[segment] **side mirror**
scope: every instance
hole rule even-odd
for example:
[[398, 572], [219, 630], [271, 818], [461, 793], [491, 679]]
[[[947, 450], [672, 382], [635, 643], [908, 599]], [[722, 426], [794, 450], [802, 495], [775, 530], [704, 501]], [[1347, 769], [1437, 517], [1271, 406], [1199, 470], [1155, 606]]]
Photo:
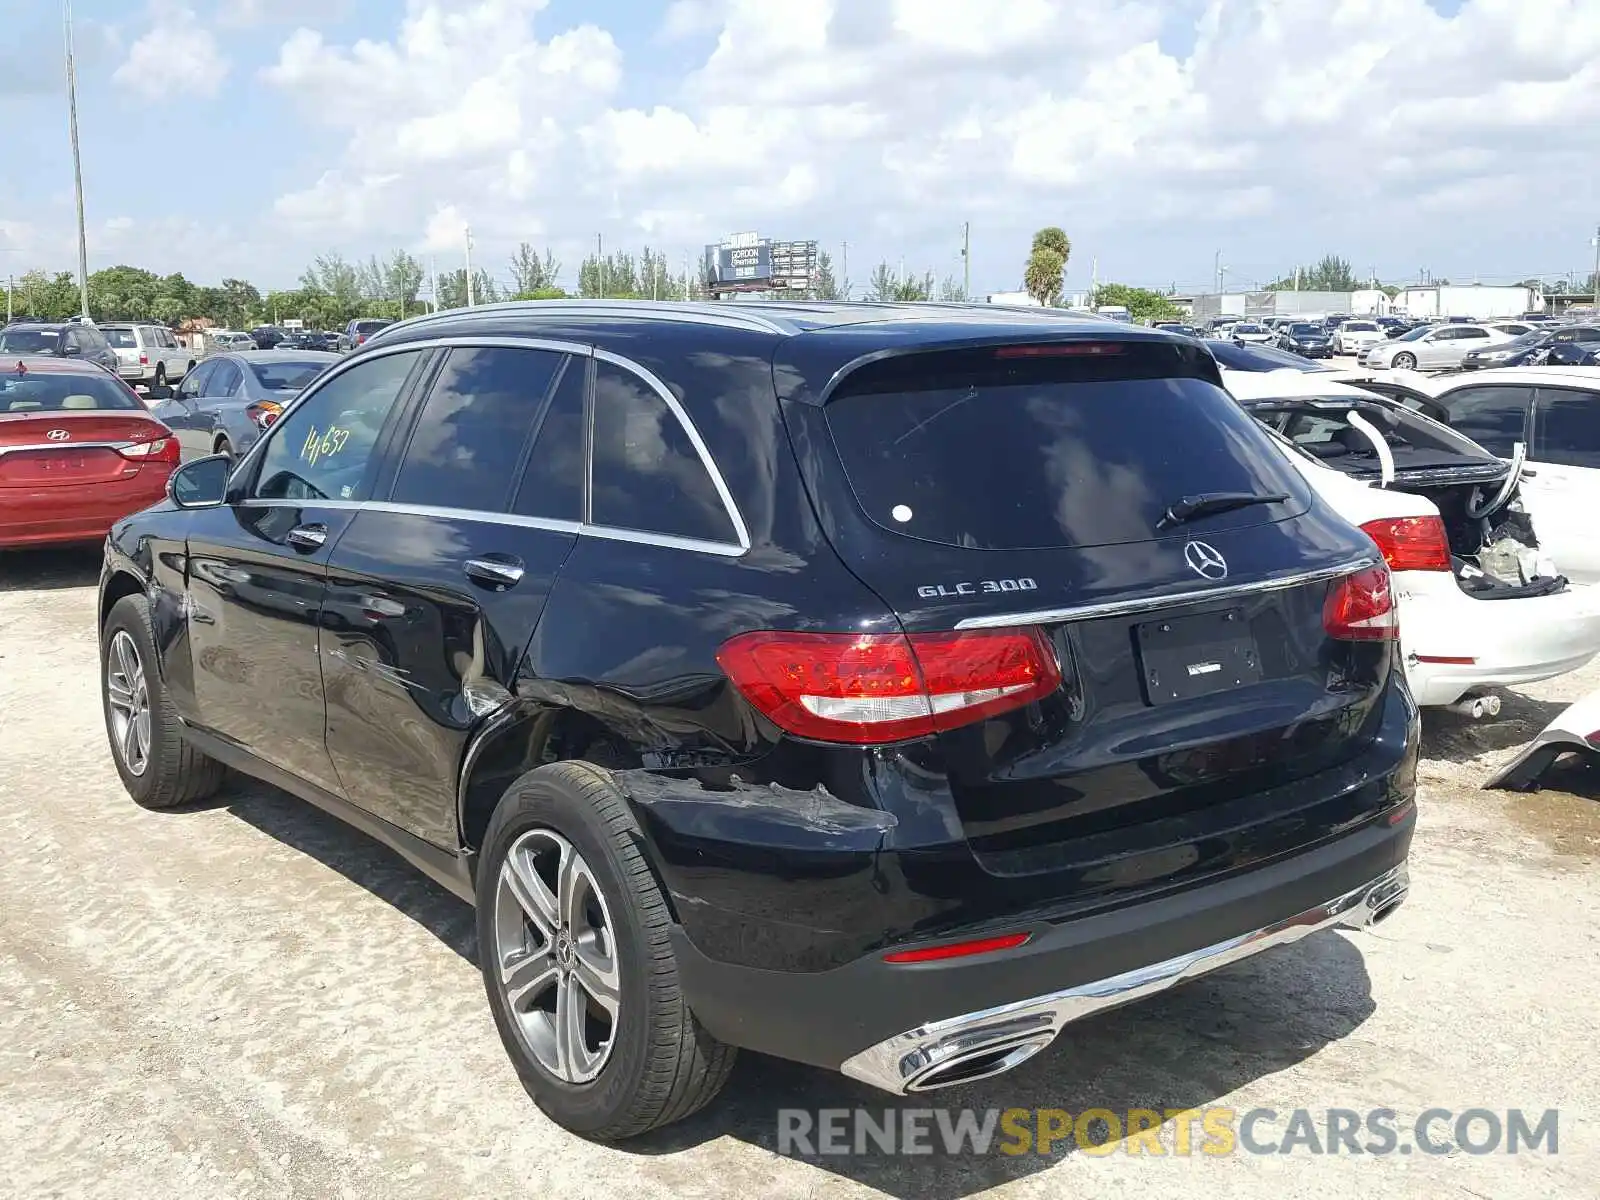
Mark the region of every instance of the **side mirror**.
[[167, 495], [176, 506], [183, 509], [194, 509], [220, 506], [224, 501], [232, 466], [231, 460], [225, 455], [214, 455], [187, 463], [173, 472], [167, 482]]
[[67, 357], [81, 357], [82, 353], [81, 346], [70, 344], [63, 347], [62, 354]]
[[161, 401], [173, 399], [177, 390], [170, 385], [157, 386], [153, 384], [148, 386], [147, 390], [149, 398], [153, 401]]

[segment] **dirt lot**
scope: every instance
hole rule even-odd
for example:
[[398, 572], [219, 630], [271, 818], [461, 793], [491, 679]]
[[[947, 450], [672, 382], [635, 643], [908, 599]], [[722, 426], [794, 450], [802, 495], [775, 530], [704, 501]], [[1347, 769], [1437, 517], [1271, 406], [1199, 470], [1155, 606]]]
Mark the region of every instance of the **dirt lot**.
[[1161, 1158], [1109, 1155], [792, 1159], [776, 1154], [778, 1107], [884, 1106], [885, 1097], [826, 1074], [746, 1055], [721, 1103], [690, 1122], [622, 1150], [591, 1146], [552, 1127], [525, 1098], [496, 1040], [472, 957], [469, 910], [373, 844], [282, 793], [240, 781], [211, 806], [168, 814], [142, 813], [124, 795], [108, 759], [97, 697], [92, 553], [0, 557], [0, 1196], [604, 1196], [965, 1197], [993, 1188], [1003, 1196], [1198, 1194], [1530, 1197], [1600, 1195], [1600, 1073], [1593, 1069], [1600, 959], [1600, 771], [1568, 771], [1561, 790], [1528, 797], [1478, 791], [1477, 782], [1569, 699], [1600, 685], [1600, 668], [1510, 695], [1501, 721], [1475, 728], [1447, 715], [1430, 719], [1411, 902], [1373, 934], [1326, 933], [1086, 1025], [1017, 1073], [936, 1097], [951, 1107], [1145, 1107], [1396, 1108], [1404, 1121], [1427, 1107], [1560, 1110], [1559, 1154], [1393, 1156], [1376, 1163], [1316, 1155]]

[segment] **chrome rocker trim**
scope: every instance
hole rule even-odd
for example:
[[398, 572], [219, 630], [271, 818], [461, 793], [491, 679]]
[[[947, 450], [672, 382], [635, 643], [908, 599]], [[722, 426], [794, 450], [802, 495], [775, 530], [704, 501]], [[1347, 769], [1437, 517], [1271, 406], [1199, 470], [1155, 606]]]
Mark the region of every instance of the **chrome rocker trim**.
[[1012, 1069], [1048, 1046], [1066, 1025], [1102, 1011], [1146, 997], [1271, 948], [1295, 942], [1330, 927], [1367, 928], [1388, 916], [1405, 899], [1409, 886], [1408, 868], [1404, 863], [1364, 885], [1299, 914], [1188, 953], [1104, 979], [1034, 998], [930, 1023], [888, 1039], [849, 1058], [840, 1068], [844, 1074], [898, 1096], [981, 1079]]

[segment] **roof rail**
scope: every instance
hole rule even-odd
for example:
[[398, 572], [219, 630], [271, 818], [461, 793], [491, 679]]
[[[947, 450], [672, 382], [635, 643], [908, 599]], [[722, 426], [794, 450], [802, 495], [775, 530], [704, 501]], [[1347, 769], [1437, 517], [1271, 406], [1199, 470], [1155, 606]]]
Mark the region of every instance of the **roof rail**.
[[618, 317], [705, 324], [785, 335], [797, 333], [800, 329], [792, 322], [752, 313], [746, 309], [709, 303], [638, 300], [555, 299], [499, 302], [474, 306], [470, 309], [454, 308], [408, 318], [387, 326], [368, 337], [367, 344], [387, 340], [397, 330], [411, 329], [469, 314], [495, 313], [531, 316]]

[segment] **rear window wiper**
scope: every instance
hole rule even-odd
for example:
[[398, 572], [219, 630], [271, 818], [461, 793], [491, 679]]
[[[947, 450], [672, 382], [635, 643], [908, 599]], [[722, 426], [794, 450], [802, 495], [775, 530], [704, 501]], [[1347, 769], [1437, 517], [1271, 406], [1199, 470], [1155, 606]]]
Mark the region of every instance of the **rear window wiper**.
[[1283, 503], [1291, 498], [1285, 493], [1214, 492], [1183, 497], [1169, 505], [1156, 525], [1157, 530], [1180, 524], [1201, 516], [1226, 512], [1261, 504]]

